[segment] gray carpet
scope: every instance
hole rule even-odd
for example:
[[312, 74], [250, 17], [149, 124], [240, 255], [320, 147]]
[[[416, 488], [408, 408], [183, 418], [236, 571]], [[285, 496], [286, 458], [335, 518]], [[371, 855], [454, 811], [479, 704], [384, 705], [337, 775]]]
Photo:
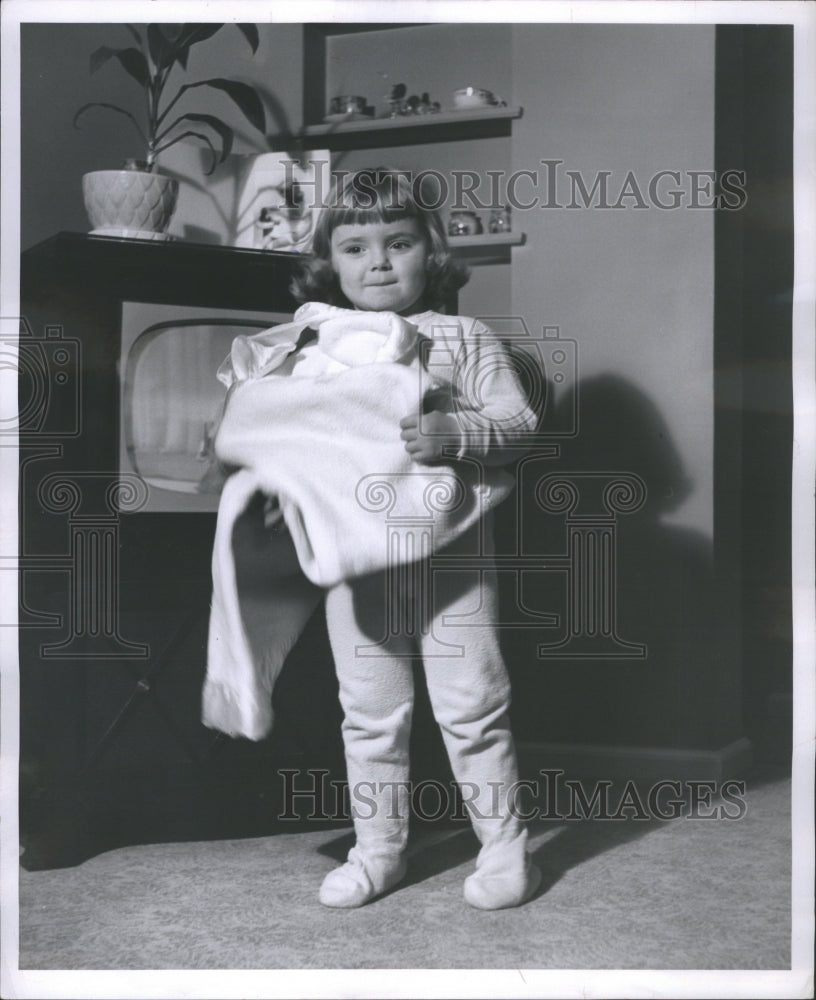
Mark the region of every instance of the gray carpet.
[[748, 783], [746, 816], [739, 820], [533, 821], [531, 839], [545, 878], [540, 894], [523, 908], [492, 913], [471, 910], [462, 900], [462, 881], [472, 868], [477, 844], [468, 830], [426, 828], [414, 842], [408, 881], [395, 892], [357, 911], [330, 911], [316, 901], [320, 881], [350, 846], [350, 833], [340, 829], [284, 834], [258, 839], [138, 846], [110, 851], [71, 869], [20, 873], [20, 969], [286, 969], [359, 968], [684, 969], [784, 969], [790, 966], [790, 785], [784, 778]]

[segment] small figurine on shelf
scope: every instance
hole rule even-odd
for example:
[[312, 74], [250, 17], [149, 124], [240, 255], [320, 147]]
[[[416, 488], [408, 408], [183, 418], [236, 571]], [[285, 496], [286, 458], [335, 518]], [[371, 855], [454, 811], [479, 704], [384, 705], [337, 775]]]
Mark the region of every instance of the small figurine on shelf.
[[296, 182], [276, 193], [283, 196], [282, 203], [261, 208], [258, 219], [255, 224], [255, 247], [259, 249], [301, 252], [308, 250], [313, 223], [313, 215], [305, 205], [304, 193]]
[[509, 205], [492, 211], [488, 223], [488, 228], [490, 233], [503, 233], [510, 232], [512, 228], [510, 209]]
[[400, 83], [393, 86], [387, 99], [390, 107], [388, 117], [393, 118], [436, 113], [442, 110], [440, 103], [431, 100], [428, 92], [423, 92], [421, 97], [415, 94], [406, 97], [407, 89], [404, 83]]
[[407, 89], [404, 83], [398, 83], [393, 86], [388, 99], [390, 106], [389, 117], [394, 118], [398, 117], [404, 113], [404, 100]]
[[458, 236], [465, 236], [478, 235], [483, 232], [483, 228], [481, 220], [478, 215], [471, 211], [461, 210], [451, 212], [448, 224], [448, 235], [455, 237]]

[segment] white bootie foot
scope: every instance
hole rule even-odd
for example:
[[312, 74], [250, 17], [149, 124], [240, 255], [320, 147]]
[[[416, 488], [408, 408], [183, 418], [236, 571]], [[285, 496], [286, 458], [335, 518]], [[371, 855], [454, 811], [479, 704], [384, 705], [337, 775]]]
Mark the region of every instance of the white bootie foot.
[[541, 883], [541, 872], [529, 859], [522, 870], [488, 874], [478, 871], [469, 876], [464, 882], [464, 897], [467, 903], [473, 907], [484, 910], [493, 910], [518, 906], [530, 899]]
[[320, 888], [319, 899], [324, 906], [336, 908], [354, 908], [359, 907], [384, 893], [397, 884], [405, 875], [407, 867], [404, 857], [400, 854], [381, 855], [365, 853], [355, 846], [349, 853], [347, 863], [327, 874]]
[[541, 873], [526, 852], [527, 834], [523, 828], [517, 835], [508, 840], [500, 839], [483, 846], [476, 861], [476, 871], [464, 881], [464, 899], [470, 905], [481, 910], [494, 910], [518, 906], [527, 901], [537, 890], [541, 881]]

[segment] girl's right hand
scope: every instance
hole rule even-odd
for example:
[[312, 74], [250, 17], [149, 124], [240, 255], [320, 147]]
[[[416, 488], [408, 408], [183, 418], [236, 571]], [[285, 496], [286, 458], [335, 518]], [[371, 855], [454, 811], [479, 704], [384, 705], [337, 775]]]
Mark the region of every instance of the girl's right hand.
[[462, 441], [460, 429], [454, 417], [437, 409], [424, 414], [412, 413], [400, 420], [401, 437], [405, 444], [405, 449], [414, 461], [423, 464], [429, 464], [451, 458], [450, 449], [460, 449]]

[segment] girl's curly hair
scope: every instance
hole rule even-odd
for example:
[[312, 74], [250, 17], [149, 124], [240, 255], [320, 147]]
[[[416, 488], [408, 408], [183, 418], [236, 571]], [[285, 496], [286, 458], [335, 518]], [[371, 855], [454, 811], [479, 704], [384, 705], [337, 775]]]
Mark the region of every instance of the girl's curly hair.
[[442, 310], [453, 294], [469, 280], [468, 268], [452, 257], [442, 220], [435, 206], [438, 199], [427, 192], [428, 177], [420, 174], [413, 178], [409, 172], [388, 167], [377, 167], [359, 170], [345, 176], [333, 191], [328, 204], [321, 207], [315, 225], [312, 244], [312, 257], [304, 261], [290, 288], [294, 296], [300, 302], [315, 300], [342, 307], [352, 306], [343, 293], [331, 264], [331, 235], [339, 225], [416, 219], [428, 242], [427, 281], [423, 299], [426, 308]]

